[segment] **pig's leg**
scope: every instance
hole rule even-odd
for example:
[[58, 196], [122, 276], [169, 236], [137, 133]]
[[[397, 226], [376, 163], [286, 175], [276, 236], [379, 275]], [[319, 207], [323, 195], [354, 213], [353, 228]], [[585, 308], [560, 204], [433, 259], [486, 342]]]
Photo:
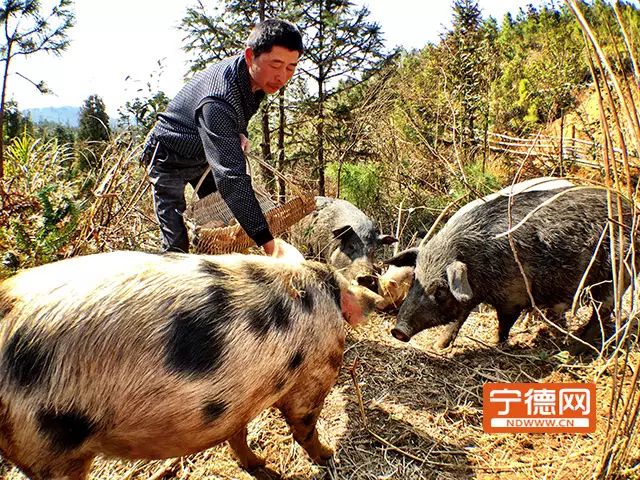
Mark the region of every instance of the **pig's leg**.
[[[592, 304], [593, 310], [589, 320], [579, 337], [585, 342], [597, 348], [601, 346], [603, 340], [605, 340], [615, 332], [615, 325], [610, 321], [614, 306], [614, 294], [612, 282], [608, 281], [593, 286], [589, 289], [589, 293], [592, 299]], [[575, 340], [569, 345], [569, 350], [576, 355], [584, 353], [591, 349], [582, 343]], [[620, 280], [619, 287], [623, 292], [629, 284], [631, 278], [625, 273]]]
[[84, 480], [88, 478], [92, 463], [93, 458], [91, 456], [90, 458], [80, 459], [70, 462], [66, 475], [63, 475], [63, 478], [70, 480]]
[[462, 325], [465, 319], [461, 318], [447, 325], [442, 333], [438, 338], [435, 343], [435, 347], [438, 349], [443, 350], [449, 347], [453, 342], [457, 336]]
[[317, 430], [316, 425], [322, 406], [315, 409], [303, 408], [299, 408], [302, 406], [292, 407], [288, 405], [281, 410], [286, 420], [289, 425], [294, 438], [305, 450], [314, 462], [318, 464], [325, 464], [333, 455], [333, 450], [320, 442]]
[[[579, 337], [584, 341], [596, 347], [600, 346], [602, 342], [602, 336], [607, 337], [611, 331], [608, 327], [610, 327], [611, 316], [613, 309], [613, 292], [611, 288], [603, 287], [601, 288], [593, 287], [591, 293], [595, 302], [592, 313], [588, 322]], [[585, 345], [575, 340], [569, 348], [574, 355], [585, 353], [589, 348]]]
[[521, 309], [513, 310], [503, 310], [497, 309], [498, 325], [498, 340], [500, 344], [506, 344], [508, 340], [509, 334], [511, 329], [517, 320], [520, 314]]
[[57, 456], [56, 460], [40, 471], [31, 472], [27, 470], [31, 479], [36, 480], [49, 480], [53, 479], [76, 480], [85, 480], [89, 477], [89, 473], [91, 468], [93, 457], [91, 456], [83, 458], [69, 459], [62, 456]]
[[333, 455], [333, 450], [320, 442], [316, 426], [317, 421], [323, 406], [324, 400], [331, 388], [337, 375], [337, 369], [328, 377], [315, 376], [298, 385], [287, 393], [286, 397], [280, 400], [276, 405], [283, 414], [291, 430], [293, 437], [304, 449], [315, 463], [324, 465]]
[[247, 427], [245, 424], [241, 429], [228, 439], [229, 444], [243, 467], [248, 470], [253, 470], [265, 466], [265, 460], [254, 453], [249, 447], [247, 443]]

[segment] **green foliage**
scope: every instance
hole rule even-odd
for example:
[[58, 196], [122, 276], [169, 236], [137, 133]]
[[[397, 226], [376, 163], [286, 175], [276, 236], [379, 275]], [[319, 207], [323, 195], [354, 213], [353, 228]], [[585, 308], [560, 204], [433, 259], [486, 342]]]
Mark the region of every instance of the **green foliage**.
[[241, 52], [246, 37], [253, 24], [257, 19], [257, 10], [254, 2], [242, 1], [226, 1], [220, 4], [197, 2], [195, 6], [189, 7], [179, 27], [185, 34], [185, 44], [183, 49], [194, 56], [191, 61], [190, 72], [195, 73], [204, 69], [211, 63]]
[[70, 167], [75, 155], [70, 144], [59, 144], [56, 138], [46, 139], [34, 137], [25, 132], [19, 137], [14, 138], [8, 146], [6, 154], [6, 169], [7, 183], [10, 187], [9, 197], [17, 198], [17, 204], [9, 200], [8, 211], [0, 212], [6, 215], [0, 215], [0, 243], [3, 251], [11, 251], [19, 258], [22, 266], [27, 267], [54, 260], [62, 256], [68, 244], [76, 233], [81, 206], [85, 203], [80, 194], [77, 181], [69, 177]]
[[79, 117], [78, 142], [76, 160], [74, 164], [74, 174], [83, 175], [89, 168], [100, 168], [102, 154], [110, 137], [111, 132], [109, 124], [109, 119], [104, 102], [98, 95], [91, 95], [84, 103], [80, 111]]
[[69, 179], [69, 170], [73, 160], [74, 153], [70, 144], [60, 144], [56, 138], [47, 139], [35, 137], [25, 131], [21, 136], [14, 138], [7, 148], [6, 155], [6, 171], [8, 178], [13, 179], [13, 185], [21, 191], [29, 194], [33, 194], [44, 187], [49, 182], [63, 184]]
[[207, 2], [197, 1], [195, 6], [189, 7], [178, 28], [185, 33], [185, 44], [183, 48], [186, 52], [194, 55], [190, 61], [190, 73], [196, 73], [204, 69], [210, 64], [241, 52], [244, 48], [244, 44], [252, 27], [262, 19], [271, 18], [277, 18], [292, 21], [295, 25], [300, 17], [298, 2], [291, 0], [262, 0], [258, 3], [251, 0], [225, 0], [221, 2]]
[[55, 138], [59, 145], [63, 145], [67, 144], [71, 146], [75, 143], [76, 137], [76, 129], [56, 122], [44, 121], [38, 123], [34, 128], [36, 136], [41, 138], [45, 141]]
[[479, 115], [481, 111], [487, 112], [483, 104], [488, 94], [487, 70], [489, 65], [488, 58], [488, 47], [482, 25], [482, 19], [477, 2], [472, 0], [455, 0], [453, 6], [453, 31], [445, 37], [444, 42], [449, 56], [444, 63], [444, 71], [449, 75], [451, 93], [459, 105], [459, 110], [455, 127], [461, 137], [463, 146], [470, 144], [474, 136], [474, 129], [479, 122]]
[[64, 196], [57, 199], [54, 195], [59, 187], [52, 185], [48, 185], [38, 191], [36, 195], [41, 205], [41, 210], [36, 218], [10, 220], [10, 228], [15, 237], [15, 247], [18, 252], [28, 255], [35, 264], [46, 263], [60, 258], [61, 251], [74, 235], [78, 224], [79, 214], [79, 208], [75, 202]]
[[312, 168], [318, 179], [318, 194], [325, 195], [325, 165], [332, 160], [326, 153], [329, 138], [338, 136], [331, 132], [334, 123], [330, 120], [327, 102], [331, 96], [344, 89], [350, 89], [383, 67], [387, 55], [384, 50], [383, 38], [380, 26], [369, 19], [370, 13], [367, 7], [356, 7], [353, 2], [343, 0], [327, 2], [322, 1], [314, 2], [297, 1], [302, 16], [297, 26], [306, 34], [306, 48], [304, 58], [304, 73], [309, 79], [309, 90], [300, 90], [308, 96], [301, 99], [304, 109], [302, 115], [311, 118], [305, 129], [300, 130], [296, 143], [306, 146], [310, 154], [306, 157], [313, 162]]
[[477, 198], [481, 198], [502, 188], [500, 179], [495, 175], [484, 168], [482, 161], [477, 160], [464, 166], [464, 177], [457, 178], [453, 181], [450, 195], [454, 198], [467, 198], [463, 203], [467, 203]]
[[352, 203], [365, 211], [374, 208], [380, 197], [380, 182], [379, 167], [372, 163], [360, 164], [342, 163], [333, 162], [327, 165], [327, 175], [331, 180], [340, 185], [340, 197]]
[[[40, 52], [59, 54], [67, 48], [70, 43], [66, 33], [74, 25], [74, 15], [71, 10], [72, 0], [61, 0], [54, 2], [48, 14], [43, 14], [40, 1], [36, 0], [21, 1], [17, 0], [3, 0], [0, 4], [0, 26], [4, 33], [2, 43], [0, 43], [0, 60], [4, 65], [2, 89], [0, 96], [0, 123], [3, 128], [3, 135], [0, 135], [0, 180], [4, 174], [4, 130], [5, 100], [7, 96], [8, 80], [11, 60], [17, 56], [28, 56]], [[37, 82], [27, 78], [41, 93], [50, 93], [43, 81]]]
[[4, 143], [6, 143], [12, 139], [24, 133], [24, 132], [33, 133], [34, 129], [33, 123], [29, 117], [23, 115], [15, 101], [9, 101], [5, 103], [3, 132], [4, 134]]
[[133, 136], [138, 141], [146, 137], [147, 133], [151, 130], [157, 120], [158, 113], [165, 110], [170, 100], [163, 91], [159, 90], [158, 81], [162, 75], [164, 67], [160, 61], [158, 62], [159, 70], [151, 74], [149, 79], [145, 84], [144, 88], [137, 88], [138, 96], [131, 100], [127, 101], [123, 107], [119, 109], [119, 126], [127, 129]]
[[[169, 99], [164, 92], [160, 91], [148, 97], [138, 97], [131, 101], [127, 101], [124, 107], [120, 111], [120, 126], [126, 125], [128, 129], [133, 131], [140, 138], [144, 138], [154, 125], [157, 119], [158, 113], [164, 111], [169, 103]], [[133, 124], [130, 123], [133, 118]]]
[[510, 15], [506, 15], [496, 39], [498, 50], [497, 61], [500, 73], [492, 88], [491, 103], [493, 121], [498, 129], [521, 133], [525, 133], [561, 116], [562, 112], [573, 105], [575, 90], [589, 78], [588, 67], [584, 58], [584, 41], [575, 19], [567, 8], [545, 5], [538, 10], [531, 6], [526, 10], [521, 10], [515, 20]]

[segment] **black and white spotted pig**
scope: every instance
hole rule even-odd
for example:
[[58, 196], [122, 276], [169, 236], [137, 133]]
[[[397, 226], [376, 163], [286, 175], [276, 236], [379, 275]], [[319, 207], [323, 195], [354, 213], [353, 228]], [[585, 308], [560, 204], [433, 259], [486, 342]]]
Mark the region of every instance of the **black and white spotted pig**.
[[247, 423], [270, 405], [280, 409], [291, 428], [294, 438], [316, 462], [325, 462], [334, 452], [319, 441], [315, 423], [341, 366], [345, 336], [344, 318], [355, 324], [372, 305], [376, 295], [362, 287], [352, 286], [330, 267], [316, 262], [290, 261], [260, 256], [203, 256], [176, 254], [160, 255], [130, 252], [116, 252], [69, 259], [22, 272], [0, 284], [0, 454], [34, 479], [63, 478], [77, 480], [86, 478], [95, 455], [131, 459], [158, 459], [195, 453], [227, 440], [246, 469], [265, 464], [246, 446]]

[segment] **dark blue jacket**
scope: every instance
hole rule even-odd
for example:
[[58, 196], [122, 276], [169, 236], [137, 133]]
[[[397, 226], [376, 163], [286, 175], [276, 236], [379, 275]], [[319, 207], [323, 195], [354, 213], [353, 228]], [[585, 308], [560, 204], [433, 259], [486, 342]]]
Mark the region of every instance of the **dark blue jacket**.
[[265, 95], [263, 91], [252, 92], [248, 67], [242, 54], [217, 63], [198, 73], [186, 84], [169, 104], [166, 111], [161, 113], [153, 133], [153, 138], [178, 156], [185, 166], [196, 166], [208, 162], [212, 168], [214, 180], [221, 195], [240, 224], [251, 238], [260, 246], [272, 238], [268, 225], [253, 192], [250, 176], [246, 172], [246, 161], [240, 145], [240, 134], [248, 135], [247, 129], [249, 121], [256, 112]]

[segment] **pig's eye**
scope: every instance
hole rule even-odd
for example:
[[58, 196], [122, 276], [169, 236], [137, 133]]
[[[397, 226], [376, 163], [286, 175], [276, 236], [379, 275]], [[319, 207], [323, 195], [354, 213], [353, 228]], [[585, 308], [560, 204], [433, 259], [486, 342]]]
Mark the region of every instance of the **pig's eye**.
[[448, 296], [448, 292], [443, 288], [439, 288], [435, 291], [434, 295], [435, 299], [438, 303], [442, 303], [445, 302]]

